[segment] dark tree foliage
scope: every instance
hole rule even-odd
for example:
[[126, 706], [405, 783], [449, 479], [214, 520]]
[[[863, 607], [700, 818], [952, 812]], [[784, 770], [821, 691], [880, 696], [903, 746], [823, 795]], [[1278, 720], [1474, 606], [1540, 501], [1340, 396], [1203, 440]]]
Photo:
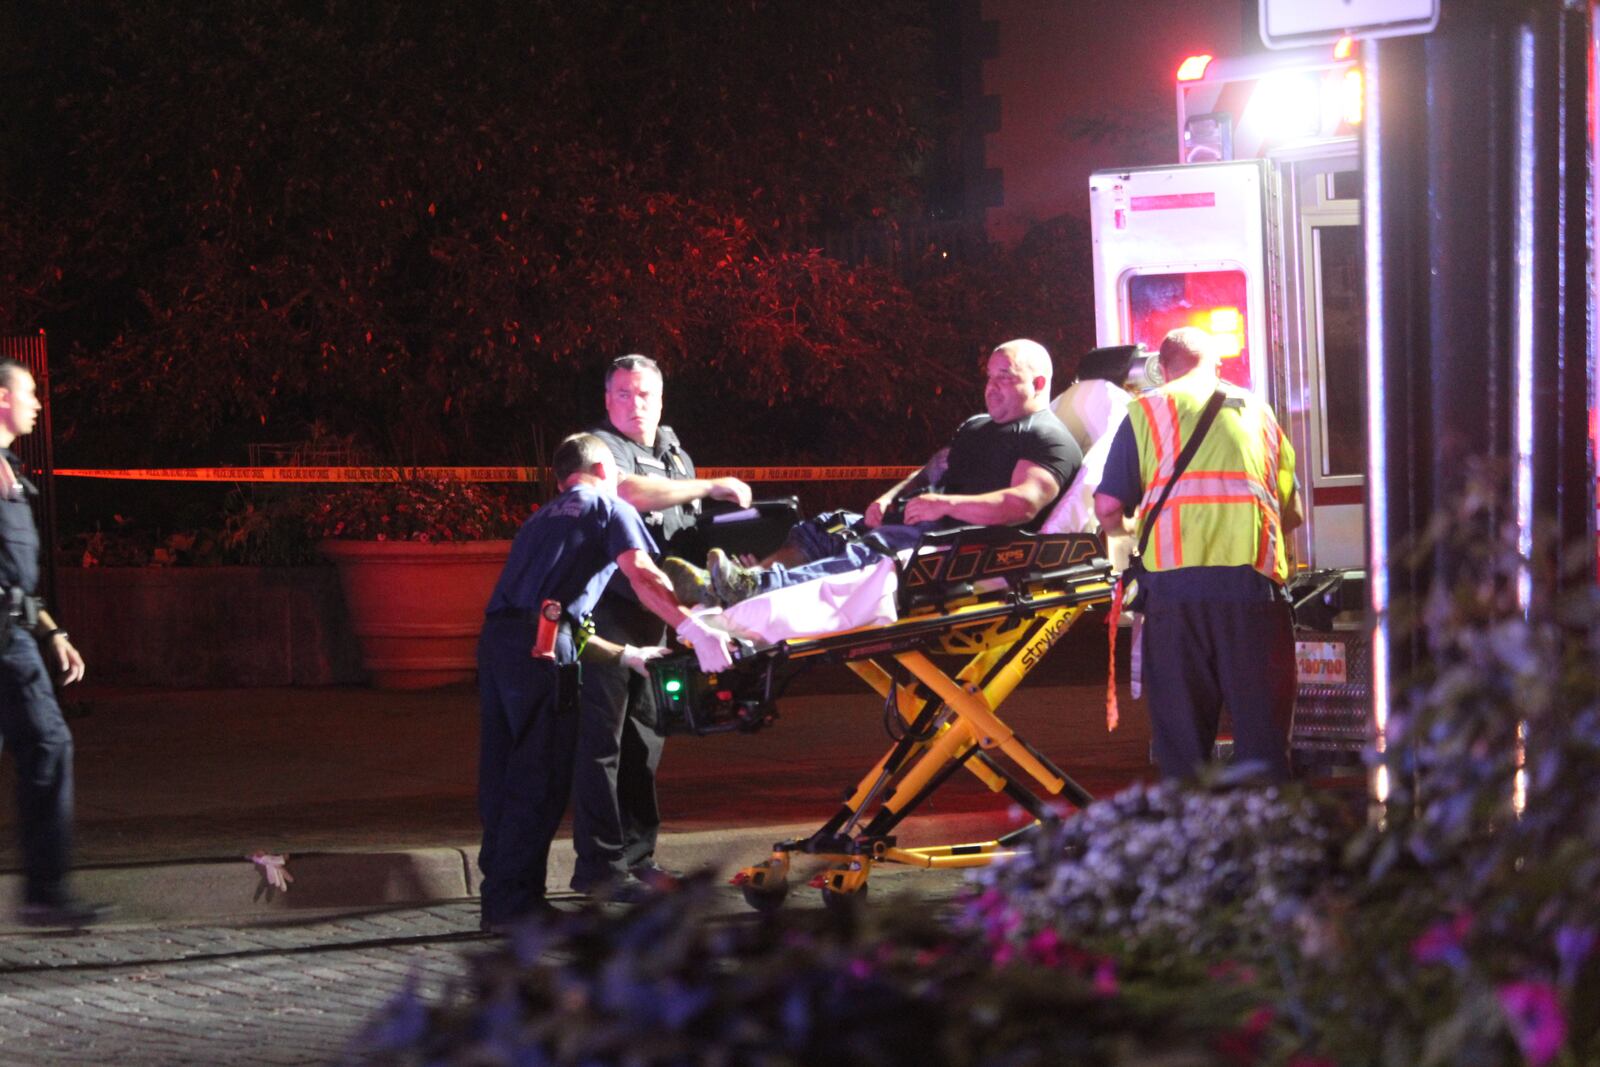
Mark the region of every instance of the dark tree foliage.
[[[913, 292], [894, 275], [823, 256], [819, 234], [917, 212], [917, 177], [942, 107], [929, 68], [927, 4], [720, 0], [642, 2], [522, 0], [396, 5], [340, 0], [257, 0], [198, 5], [179, 0], [10, 4], [0, 23], [11, 95], [0, 121], [0, 329], [50, 328], [54, 353], [72, 358], [54, 377], [77, 458], [92, 462], [238, 460], [244, 443], [302, 438], [312, 425], [358, 438], [382, 457], [405, 462], [514, 461], [599, 413], [600, 366], [623, 351], [647, 351], [668, 368], [668, 417], [686, 428], [703, 461], [908, 460], [918, 457], [978, 404], [975, 358], [1006, 336], [1062, 329], [1078, 309], [1035, 327], [1001, 313], [1041, 295], [976, 271], [972, 293], [989, 314], [963, 318], [959, 276]], [[1014, 298], [998, 305], [979, 292], [996, 284]]]

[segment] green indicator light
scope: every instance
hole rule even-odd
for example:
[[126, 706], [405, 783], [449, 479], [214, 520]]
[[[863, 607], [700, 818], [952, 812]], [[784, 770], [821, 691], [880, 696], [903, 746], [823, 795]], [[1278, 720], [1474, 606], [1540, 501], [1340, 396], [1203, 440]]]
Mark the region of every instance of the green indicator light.
[[665, 681], [663, 685], [665, 692], [670, 695], [676, 695], [682, 690], [683, 684], [680, 679], [674, 678]]

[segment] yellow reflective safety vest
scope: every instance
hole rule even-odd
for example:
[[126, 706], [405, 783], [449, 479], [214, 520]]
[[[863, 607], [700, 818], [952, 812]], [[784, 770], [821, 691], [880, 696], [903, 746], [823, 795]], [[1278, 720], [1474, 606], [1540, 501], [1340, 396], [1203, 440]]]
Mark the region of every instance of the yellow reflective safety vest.
[[1137, 442], [1144, 491], [1135, 528], [1142, 533], [1144, 517], [1169, 482], [1178, 457], [1193, 432], [1213, 391], [1221, 388], [1225, 400], [1208, 432], [1160, 511], [1142, 557], [1147, 570], [1160, 571], [1197, 566], [1250, 566], [1277, 584], [1287, 581], [1289, 570], [1280, 510], [1295, 491], [1294, 452], [1269, 406], [1255, 394], [1197, 370], [1134, 400], [1127, 415]]

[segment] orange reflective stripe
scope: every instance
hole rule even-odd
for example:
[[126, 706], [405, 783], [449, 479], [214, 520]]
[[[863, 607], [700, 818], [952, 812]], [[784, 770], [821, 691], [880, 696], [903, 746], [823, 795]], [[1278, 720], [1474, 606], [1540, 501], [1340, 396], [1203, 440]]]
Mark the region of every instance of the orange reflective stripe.
[[[1143, 489], [1139, 512], [1145, 517], [1164, 494], [1167, 502], [1147, 533], [1148, 567], [1157, 571], [1188, 565], [1251, 566], [1273, 580], [1284, 580], [1280, 464], [1293, 462], [1289, 443], [1272, 412], [1260, 399], [1227, 385], [1198, 381], [1174, 384], [1138, 398], [1138, 418], [1132, 423], [1138, 443]], [[1223, 389], [1227, 402], [1212, 435], [1200, 443], [1193, 465], [1174, 481], [1173, 469], [1213, 387]]]

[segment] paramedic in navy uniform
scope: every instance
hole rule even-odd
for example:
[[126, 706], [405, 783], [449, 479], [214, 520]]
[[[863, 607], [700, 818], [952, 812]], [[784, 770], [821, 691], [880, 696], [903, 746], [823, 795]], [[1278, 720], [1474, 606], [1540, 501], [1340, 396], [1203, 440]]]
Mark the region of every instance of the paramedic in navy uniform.
[[[656, 774], [663, 748], [648, 680], [614, 663], [586, 667], [574, 789], [573, 838], [577, 858], [571, 888], [586, 894], [604, 885], [613, 897], [641, 892], [640, 875], [647, 882], [671, 881], [674, 876], [656, 865], [654, 855], [660, 819], [656, 794]], [[681, 535], [692, 531], [702, 499], [710, 497], [748, 508], [752, 499], [749, 485], [735, 478], [701, 479], [670, 427], [661, 426], [663, 377], [655, 360], [636, 354], [615, 359], [608, 370], [605, 386], [606, 422], [590, 431], [606, 442], [618, 462], [618, 495], [638, 510], [664, 552], [674, 555], [690, 554]], [[615, 575], [593, 614], [597, 634], [617, 644], [659, 646], [665, 635], [660, 620], [641, 606], [621, 574]]]
[[57, 702], [36, 635], [46, 642], [48, 655], [61, 672], [64, 685], [83, 678], [85, 663], [62, 629], [32, 600], [39, 578], [40, 540], [28, 497], [36, 493], [10, 449], [17, 438], [32, 431], [41, 407], [32, 373], [14, 360], [0, 360], [0, 539], [0, 580], [9, 617], [0, 619], [0, 740], [15, 760], [18, 814], [25, 885], [18, 917], [24, 924], [81, 927], [94, 922], [107, 909], [75, 899], [68, 889], [73, 805], [73, 742]]
[[[545, 879], [549, 849], [571, 792], [583, 680], [573, 630], [592, 609], [615, 572], [621, 571], [637, 599], [694, 648], [701, 669], [713, 673], [731, 664], [727, 639], [693, 618], [672, 596], [670, 584], [651, 559], [656, 547], [637, 510], [617, 496], [617, 464], [604, 442], [592, 434], [576, 434], [562, 441], [551, 461], [561, 493], [522, 524], [489, 603], [478, 647], [481, 728], [478, 800], [484, 835], [480, 852], [482, 925], [492, 931], [545, 910]], [[617, 645], [596, 636], [582, 649], [586, 663], [612, 663], [644, 674], [648, 660], [666, 649]], [[537, 647], [541, 604], [554, 600], [562, 609], [547, 656]]]

